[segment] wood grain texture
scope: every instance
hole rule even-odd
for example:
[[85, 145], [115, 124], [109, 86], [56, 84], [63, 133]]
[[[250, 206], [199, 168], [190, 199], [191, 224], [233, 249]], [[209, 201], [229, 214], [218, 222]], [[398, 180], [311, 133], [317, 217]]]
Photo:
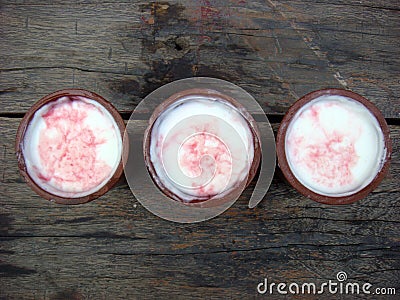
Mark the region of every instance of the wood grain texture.
[[[371, 283], [375, 287], [395, 287], [400, 294], [400, 99], [400, 18], [398, 1], [379, 0], [347, 1], [310, 0], [248, 1], [238, 0], [120, 1], [81, 0], [73, 1], [11, 0], [0, 3], [0, 299], [149, 299], [156, 298], [189, 299], [258, 298], [256, 287], [265, 277], [274, 282], [322, 282], [335, 279], [338, 271], [345, 271], [350, 281]], [[269, 192], [259, 206], [251, 210], [247, 206], [254, 182], [234, 205], [219, 217], [199, 224], [177, 224], [165, 221], [151, 214], [135, 199], [126, 184], [118, 186], [104, 196], [86, 205], [67, 207], [48, 202], [32, 192], [19, 175], [14, 150], [15, 134], [23, 113], [39, 98], [58, 89], [75, 87], [91, 90], [111, 101], [125, 117], [150, 92], [168, 82], [192, 76], [210, 76], [228, 80], [243, 87], [255, 97], [266, 113], [278, 120], [299, 96], [319, 88], [332, 87], [349, 88], [373, 101], [392, 124], [390, 128], [394, 147], [390, 173], [373, 193], [361, 201], [346, 206], [328, 206], [316, 203], [302, 196], [281, 179], [277, 170]], [[332, 294], [313, 296], [298, 295], [297, 299], [332, 299]], [[264, 295], [259, 298], [285, 298], [275, 295]], [[380, 299], [375, 294], [365, 299]], [[342, 299], [359, 299], [350, 295]], [[272, 125], [276, 133], [278, 122]]]
[[[14, 137], [20, 118], [0, 118], [0, 136], [2, 151], [0, 202], [1, 211], [0, 248], [1, 295], [8, 299], [107, 299], [168, 297], [179, 298], [239, 298], [257, 296], [256, 285], [265, 277], [278, 282], [321, 282], [335, 278], [337, 272], [344, 271], [356, 282], [369, 282], [375, 286], [399, 288], [400, 268], [400, 225], [400, 186], [400, 129], [396, 126], [390, 126], [394, 147], [390, 173], [376, 190], [365, 199], [355, 204], [342, 206], [328, 206], [316, 203], [301, 196], [276, 175], [272, 185], [263, 202], [252, 211], [246, 207], [254, 182], [234, 205], [219, 217], [200, 224], [177, 224], [162, 220], [145, 210], [133, 196], [125, 183], [90, 204], [71, 207], [51, 203], [34, 194], [20, 178], [13, 148]], [[328, 294], [321, 299], [330, 299]]]
[[167, 82], [193, 76], [209, 76], [228, 80], [241, 86], [254, 95], [267, 113], [284, 114], [290, 104], [303, 95], [316, 89], [328, 87], [349, 88], [362, 94], [376, 104], [388, 118], [398, 117], [400, 112], [399, 61], [399, 26], [398, 9], [386, 1], [368, 2], [363, 5], [356, 1], [352, 4], [344, 1], [333, 4], [327, 1], [243, 1], [235, 0], [203, 1], [144, 2], [136, 1], [107, 2], [99, 1], [78, 1], [70, 3], [65, 1], [2, 1], [0, 13], [0, 87], [3, 109], [8, 112], [22, 113], [41, 97], [55, 90], [65, 88], [85, 88], [98, 93], [113, 102], [120, 111], [130, 111], [148, 93]]

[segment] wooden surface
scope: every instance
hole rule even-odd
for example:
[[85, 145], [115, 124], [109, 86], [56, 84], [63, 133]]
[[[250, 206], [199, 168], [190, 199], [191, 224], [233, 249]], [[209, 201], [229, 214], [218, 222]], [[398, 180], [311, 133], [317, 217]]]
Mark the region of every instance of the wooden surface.
[[[256, 287], [265, 277], [274, 282], [321, 282], [334, 279], [339, 271], [347, 272], [349, 281], [372, 283], [374, 287], [395, 287], [400, 295], [400, 80], [400, 7], [397, 1], [368, 0], [358, 1], [297, 0], [291, 1], [200, 0], [196, 1], [67, 1], [1, 0], [0, 5], [0, 138], [1, 143], [0, 186], [0, 299], [70, 299], [217, 298], [258, 298]], [[318, 204], [301, 196], [276, 175], [264, 201], [253, 210], [246, 208], [253, 183], [233, 207], [217, 218], [198, 224], [181, 225], [162, 220], [148, 212], [134, 198], [125, 183], [92, 203], [71, 207], [49, 203], [33, 193], [19, 176], [14, 150], [15, 132], [25, 111], [42, 96], [61, 88], [85, 88], [100, 94], [110, 100], [126, 118], [142, 98], [158, 87], [173, 80], [193, 76], [209, 76], [228, 80], [244, 88], [254, 96], [277, 128], [282, 115], [295, 100], [306, 93], [324, 87], [348, 88], [365, 96], [377, 105], [389, 122], [394, 148], [390, 173], [376, 190], [365, 199], [355, 204], [337, 207]], [[298, 298], [332, 299], [332, 295], [298, 296]], [[353, 296], [335, 295], [342, 300]], [[275, 294], [267, 298], [285, 298]]]

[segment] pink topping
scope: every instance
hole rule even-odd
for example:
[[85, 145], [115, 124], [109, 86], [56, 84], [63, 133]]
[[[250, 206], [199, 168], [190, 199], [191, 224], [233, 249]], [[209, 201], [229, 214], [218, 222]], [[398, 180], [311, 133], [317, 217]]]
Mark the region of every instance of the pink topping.
[[[179, 164], [183, 172], [188, 176], [193, 178], [198, 177], [200, 183], [205, 181], [202, 179], [224, 177], [229, 176], [232, 169], [232, 162], [229, 150], [225, 144], [217, 137], [211, 134], [205, 132], [201, 132], [189, 138], [182, 144], [179, 155]], [[219, 192], [214, 190], [214, 186], [210, 184], [203, 186], [197, 186], [195, 182], [192, 187], [196, 187], [199, 195], [214, 195]]]
[[104, 139], [98, 138], [89, 125], [85, 124], [85, 120], [87, 117], [87, 110], [99, 109], [93, 105], [82, 101], [77, 101], [72, 105], [73, 101], [69, 101], [58, 105], [54, 105], [47, 113], [42, 116], [47, 127], [40, 132], [39, 141], [39, 153], [43, 169], [37, 176], [44, 181], [48, 181], [52, 180], [58, 188], [62, 188], [63, 183], [75, 183], [81, 186], [83, 190], [88, 190], [97, 186], [111, 173], [111, 167], [97, 158], [98, 147], [106, 142]]
[[[322, 107], [312, 107], [308, 110], [303, 112], [299, 117], [299, 120], [303, 118], [310, 118], [313, 123], [314, 136], [309, 137], [303, 134], [302, 129], [294, 130], [287, 140], [291, 156], [292, 162], [298, 165], [298, 167], [306, 168], [315, 182], [327, 187], [332, 187], [336, 185], [344, 186], [352, 183], [354, 179], [351, 170], [357, 163], [359, 158], [355, 150], [354, 146], [361, 129], [353, 128], [352, 133], [348, 134], [348, 130], [341, 132], [338, 130], [330, 130], [323, 125], [319, 115]], [[327, 103], [326, 106], [332, 106], [332, 103]]]

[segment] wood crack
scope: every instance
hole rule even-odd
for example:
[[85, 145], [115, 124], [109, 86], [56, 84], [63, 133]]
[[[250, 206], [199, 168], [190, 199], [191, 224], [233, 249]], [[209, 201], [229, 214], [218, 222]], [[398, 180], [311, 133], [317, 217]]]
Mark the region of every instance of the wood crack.
[[[265, 247], [258, 247], [247, 249], [242, 249], [238, 248], [232, 249], [224, 249], [213, 251], [191, 251], [179, 253], [174, 253], [170, 252], [162, 253], [157, 252], [153, 253], [143, 253], [121, 252], [98, 252], [97, 254], [105, 255], [126, 256], [174, 256], [197, 255], [201, 255], [224, 254], [241, 253], [261, 251], [268, 250], [281, 250], [282, 248], [286, 249], [294, 247], [310, 247], [314, 248], [333, 247], [356, 247], [366, 245], [362, 243], [348, 244], [328, 244], [324, 245], [312, 244], [303, 244], [300, 243], [296, 244], [290, 244], [277, 246]], [[367, 251], [377, 251], [388, 250], [396, 252], [398, 251], [398, 247], [383, 247], [367, 248], [359, 249], [360, 252]], [[358, 258], [362, 259], [365, 258], [361, 256]], [[303, 261], [303, 259], [300, 260]]]
[[32, 67], [24, 67], [8, 68], [0, 69], [0, 72], [9, 72], [24, 71], [31, 70], [52, 69], [64, 69], [75, 70], [84, 72], [101, 73], [106, 74], [127, 75], [131, 75], [140, 76], [143, 74], [139, 74], [132, 72], [128, 73], [126, 68], [124, 71], [118, 72], [120, 71], [115, 71], [96, 69], [87, 69], [79, 67], [61, 66], [36, 66]]
[[357, 2], [360, 4], [355, 4], [344, 1], [340, 3], [331, 2], [315, 1], [302, 1], [302, 3], [320, 4], [325, 5], [340, 6], [344, 6], [360, 8], [361, 7], [375, 9], [380, 10], [399, 11], [400, 11], [400, 8], [389, 7], [385, 6], [377, 6], [365, 4], [364, 5], [362, 1]]

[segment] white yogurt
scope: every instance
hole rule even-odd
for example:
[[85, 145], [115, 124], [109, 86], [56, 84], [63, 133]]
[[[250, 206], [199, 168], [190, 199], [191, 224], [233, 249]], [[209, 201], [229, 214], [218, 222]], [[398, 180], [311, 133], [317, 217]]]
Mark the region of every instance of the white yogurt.
[[109, 111], [96, 101], [79, 96], [63, 97], [48, 103], [36, 111], [25, 133], [22, 148], [28, 174], [40, 187], [50, 193], [61, 197], [72, 198], [82, 197], [96, 192], [108, 182], [115, 172], [121, 160], [122, 146], [122, 140], [118, 126]]
[[313, 192], [323, 195], [336, 197], [354, 194], [364, 188], [372, 181], [383, 165], [385, 149], [383, 133], [376, 118], [362, 103], [346, 97], [337, 95], [325, 95], [317, 98], [308, 103], [298, 111], [289, 124], [285, 138], [285, 151], [289, 166], [295, 177], [305, 186]]
[[238, 110], [227, 101], [201, 95], [191, 95], [183, 98], [169, 106], [157, 119], [151, 132], [150, 153], [150, 158], [157, 176], [155, 180], [184, 201], [191, 201], [197, 199], [206, 199], [216, 196], [221, 196], [231, 191], [240, 183], [246, 180], [254, 157], [254, 145], [252, 133], [246, 120]]

